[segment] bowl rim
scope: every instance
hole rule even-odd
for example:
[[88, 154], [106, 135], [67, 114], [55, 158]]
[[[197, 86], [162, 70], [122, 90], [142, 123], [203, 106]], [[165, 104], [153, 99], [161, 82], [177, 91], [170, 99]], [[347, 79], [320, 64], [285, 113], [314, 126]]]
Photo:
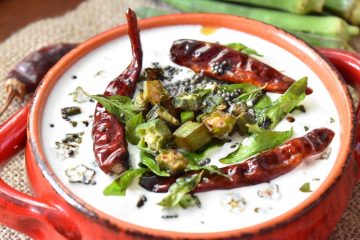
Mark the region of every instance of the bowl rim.
[[[43, 107], [50, 92], [56, 82], [69, 67], [90, 52], [112, 40], [127, 34], [127, 24], [122, 25], [99, 34], [85, 41], [59, 61], [48, 73], [40, 84], [35, 93], [29, 114], [28, 131], [30, 150], [34, 157], [37, 165], [40, 169], [43, 176], [50, 184], [54, 191], [64, 199], [67, 203], [84, 216], [115, 231], [125, 231], [131, 235], [145, 235], [149, 237], [168, 237], [192, 239], [197, 238], [223, 238], [244, 235], [252, 235], [262, 232], [274, 231], [279, 226], [290, 223], [310, 211], [320, 200], [325, 198], [342, 174], [345, 167], [350, 160], [351, 146], [353, 142], [354, 120], [354, 111], [350, 94], [343, 79], [332, 64], [308, 44], [289, 33], [285, 31], [264, 23], [246, 18], [224, 14], [202, 13], [178, 13], [139, 20], [139, 26], [141, 30], [161, 27], [181, 25], [200, 25], [208, 27], [223, 27], [241, 31], [260, 37], [277, 45], [294, 54], [297, 58], [301, 57], [305, 61], [319, 64], [310, 69], [317, 68], [316, 74], [322, 73], [336, 80], [336, 84], [327, 84], [326, 88], [330, 91], [339, 113], [340, 122], [348, 123], [341, 127], [341, 135], [342, 143], [336, 163], [328, 176], [321, 186], [300, 204], [283, 214], [264, 222], [244, 228], [219, 232], [203, 233], [186, 233], [148, 228], [123, 221], [110, 216], [93, 207], [73, 194], [55, 175], [47, 161], [41, 143], [40, 125]], [[342, 99], [341, 103], [334, 100], [333, 94]], [[339, 105], [343, 106], [345, 103], [346, 109], [339, 109]], [[320, 78], [323, 82], [325, 78]]]

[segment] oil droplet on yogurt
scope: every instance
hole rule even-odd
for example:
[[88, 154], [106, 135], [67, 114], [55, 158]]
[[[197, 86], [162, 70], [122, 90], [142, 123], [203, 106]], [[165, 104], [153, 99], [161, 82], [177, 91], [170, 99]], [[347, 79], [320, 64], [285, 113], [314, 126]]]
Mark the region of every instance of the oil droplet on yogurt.
[[216, 32], [218, 28], [210, 27], [202, 26], [201, 30], [200, 30], [202, 34], [206, 35], [210, 35]]

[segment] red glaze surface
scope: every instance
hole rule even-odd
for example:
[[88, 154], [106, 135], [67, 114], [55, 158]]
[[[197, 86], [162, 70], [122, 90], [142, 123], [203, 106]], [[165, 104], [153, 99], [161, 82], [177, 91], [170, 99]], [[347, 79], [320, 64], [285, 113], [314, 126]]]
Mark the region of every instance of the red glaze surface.
[[[341, 159], [339, 159], [334, 171], [324, 184], [299, 206], [284, 214], [267, 222], [250, 227], [226, 232], [197, 234], [188, 234], [177, 232], [169, 232], [143, 228], [110, 217], [100, 212], [73, 196], [58, 180], [52, 172], [44, 158], [39, 139], [39, 111], [45, 103], [41, 98], [46, 98], [49, 93], [46, 89], [51, 87], [62, 74], [78, 59], [99, 46], [121, 35], [126, 35], [126, 26], [122, 26], [94, 38], [81, 45], [57, 64], [37, 91], [30, 113], [26, 154], [26, 163], [30, 182], [36, 197], [30, 197], [11, 188], [4, 182], [0, 180], [0, 222], [37, 239], [180, 239], [326, 239], [338, 221], [347, 205], [348, 200], [356, 183], [359, 172], [358, 165], [359, 156], [357, 152], [350, 152], [350, 143], [343, 143]], [[337, 107], [340, 112], [340, 122], [345, 122], [350, 125], [343, 125], [342, 138], [347, 140], [353, 132], [351, 113], [352, 108], [348, 103], [349, 109], [339, 109], [340, 105], [350, 100], [344, 84], [337, 82], [329, 82], [325, 76], [335, 74], [331, 70], [323, 71], [317, 65], [324, 67], [323, 60], [311, 49], [291, 36], [273, 27], [247, 19], [224, 15], [206, 14], [193, 14], [191, 15], [181, 15], [163, 16], [144, 20], [139, 24], [143, 28], [150, 28], [159, 26], [179, 24], [201, 24], [214, 27], [221, 26], [237, 29], [262, 37], [271, 36], [268, 40], [290, 51], [296, 56], [301, 57], [306, 62], [313, 62], [312, 68], [322, 79], [334, 99]], [[340, 70], [345, 72], [350, 76], [360, 75], [360, 60], [346, 52], [336, 53], [341, 51], [323, 49], [322, 53], [329, 57]], [[360, 86], [360, 80], [355, 78], [346, 80]], [[16, 118], [17, 122], [9, 120], [10, 126], [15, 127], [20, 118]], [[355, 146], [360, 145], [357, 132]], [[10, 146], [13, 141], [8, 141], [6, 146]]]
[[[336, 67], [348, 84], [349, 84], [356, 89], [359, 94], [360, 92], [360, 54], [358, 53], [341, 50], [333, 49], [319, 49], [321, 53], [325, 55]], [[356, 160], [358, 165], [360, 166], [360, 131], [355, 131], [355, 141], [354, 156]], [[360, 103], [356, 110], [356, 117], [357, 121], [355, 123], [356, 129], [360, 129]], [[360, 170], [358, 176], [358, 181], [360, 181]]]
[[[119, 174], [125, 171], [129, 168], [129, 157], [125, 135], [125, 126], [117, 120], [115, 116], [106, 111], [102, 105], [98, 103], [95, 110], [93, 127], [92, 129], [93, 145], [96, 161], [101, 169], [106, 173], [115, 173]], [[103, 94], [108, 97], [113, 95], [132, 96], [135, 90], [137, 81], [142, 67], [142, 54], [139, 31], [138, 27], [136, 14], [131, 10], [129, 10], [126, 15], [128, 23], [133, 58], [130, 64], [120, 75], [110, 82]]]
[[[237, 83], [250, 83], [259, 87], [263, 87], [267, 91], [281, 93], [283, 93], [290, 87], [294, 80], [284, 75], [272, 67], [259, 61], [252, 57], [239, 51], [229, 48], [219, 44], [199, 41], [186, 39], [182, 39], [174, 42], [170, 50], [171, 60], [175, 63], [190, 68], [197, 73], [201, 72], [205, 75], [210, 77], [228, 82]], [[307, 95], [313, 91], [309, 88], [307, 88]]]
[[3, 164], [18, 152], [24, 148], [26, 141], [26, 134], [27, 122], [30, 105], [31, 104], [27, 104], [26, 106], [22, 108], [11, 117], [4, 122], [0, 127], [0, 164]]
[[[332, 130], [325, 128], [321, 128], [313, 130], [302, 137], [292, 139], [277, 147], [259, 154], [250, 158], [244, 162], [223, 167], [218, 169], [224, 174], [228, 176], [228, 179], [218, 174], [212, 174], [208, 172], [203, 172], [201, 180], [193, 192], [201, 192], [219, 189], [230, 189], [267, 182], [292, 170], [300, 164], [302, 160], [312, 155], [317, 154], [326, 149], [331, 142], [335, 134]], [[140, 178], [140, 185], [149, 191], [158, 192], [167, 192], [170, 186], [175, 182], [177, 178], [168, 178], [160, 177], [154, 174], [144, 175]], [[191, 176], [195, 172], [189, 172], [184, 176]]]

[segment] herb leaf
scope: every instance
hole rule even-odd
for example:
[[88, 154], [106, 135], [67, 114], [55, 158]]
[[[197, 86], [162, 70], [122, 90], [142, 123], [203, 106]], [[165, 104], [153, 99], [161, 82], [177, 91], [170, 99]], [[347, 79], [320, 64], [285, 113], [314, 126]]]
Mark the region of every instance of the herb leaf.
[[[242, 143], [237, 150], [231, 153], [224, 158], [220, 159], [221, 163], [229, 164], [234, 163], [241, 162], [253, 155], [269, 149], [271, 149], [281, 144], [292, 137], [293, 133], [293, 130], [280, 132], [281, 131], [269, 131], [265, 130], [263, 131], [259, 131], [260, 128], [255, 131], [255, 133], [248, 137], [244, 139]], [[250, 128], [250, 132], [255, 130]]]
[[257, 99], [253, 109], [257, 110], [261, 110], [266, 108], [270, 106], [272, 102], [270, 97], [268, 96], [264, 93], [262, 93], [263, 88], [260, 88], [248, 83], [242, 83], [240, 84], [233, 84], [220, 86], [219, 88], [224, 91], [231, 92], [235, 90], [240, 89], [242, 90], [242, 94], [235, 99], [239, 102], [243, 102], [248, 103], [246, 102], [250, 101], [252, 102], [256, 97]]
[[124, 172], [120, 177], [116, 179], [102, 191], [105, 196], [125, 196], [126, 190], [129, 187], [133, 180], [136, 176], [140, 176], [148, 170], [142, 168], [138, 168], [136, 169], [130, 169]]
[[239, 51], [248, 55], [255, 55], [261, 57], [263, 57], [264, 56], [260, 54], [255, 50], [251, 48], [250, 48], [245, 45], [241, 43], [229, 43], [231, 44], [226, 44], [226, 46], [235, 50]]
[[267, 95], [265, 95], [267, 94], [263, 95], [259, 101], [255, 104], [254, 108], [256, 111], [260, 111], [268, 107], [272, 104], [272, 102], [271, 98]]
[[129, 119], [126, 123], [125, 129], [126, 133], [126, 137], [129, 142], [135, 145], [138, 144], [139, 140], [139, 138], [136, 133], [135, 130], [137, 126], [144, 122], [144, 118], [142, 112], [138, 113], [140, 114], [135, 115]]
[[304, 193], [308, 192], [312, 192], [311, 188], [310, 187], [310, 183], [308, 182], [305, 183], [298, 189], [302, 192], [306, 192]]
[[145, 165], [147, 167], [155, 174], [159, 176], [165, 177], [169, 177], [170, 175], [168, 172], [161, 170], [156, 162], [153, 158], [152, 155], [144, 151], [141, 151], [140, 153], [141, 163]]
[[126, 96], [115, 95], [113, 96], [107, 97], [100, 95], [91, 95], [90, 97], [95, 100], [99, 102], [107, 111], [114, 115], [117, 119], [123, 123], [126, 123], [130, 118], [134, 117], [137, 113], [133, 107], [131, 98], [130, 98]]
[[166, 197], [162, 199], [159, 205], [164, 207], [167, 208], [171, 208], [176, 206], [180, 204], [180, 202], [189, 197], [187, 194], [194, 190], [197, 185], [201, 180], [202, 174], [204, 172], [201, 172], [188, 177], [181, 177], [176, 180], [176, 182], [171, 185], [169, 189], [169, 193]]
[[285, 116], [305, 98], [306, 94], [305, 92], [307, 87], [307, 77], [306, 77], [294, 82], [283, 95], [282, 95], [267, 108], [260, 112], [260, 119], [259, 117], [260, 122], [264, 121], [268, 117], [271, 121], [270, 129], [273, 129]]
[[238, 83], [240, 84], [236, 84], [220, 85], [219, 88], [221, 90], [231, 92], [235, 90], [240, 89], [245, 93], [247, 93], [258, 89], [259, 88], [251, 84], [245, 83]]
[[209, 165], [201, 166], [196, 163], [192, 162], [189, 162], [187, 167], [186, 170], [187, 171], [192, 171], [205, 170], [211, 173], [219, 175], [229, 179], [231, 179], [231, 177], [221, 172], [217, 166], [215, 165]]
[[180, 200], [179, 204], [182, 208], [186, 209], [193, 206], [198, 206], [199, 208], [201, 204], [199, 198], [196, 196], [192, 194], [185, 194], [181, 200]]
[[217, 141], [211, 141], [206, 147], [201, 150], [197, 152], [189, 152], [182, 149], [178, 149], [184, 157], [185, 157], [190, 161], [195, 162], [199, 162], [204, 159], [208, 152], [214, 148], [222, 146], [224, 143], [225, 142]]

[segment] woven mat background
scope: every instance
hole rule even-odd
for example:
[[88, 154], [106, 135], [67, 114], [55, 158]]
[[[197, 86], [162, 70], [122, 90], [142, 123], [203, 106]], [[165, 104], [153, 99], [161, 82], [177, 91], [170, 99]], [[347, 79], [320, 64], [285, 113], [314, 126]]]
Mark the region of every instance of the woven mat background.
[[[41, 47], [49, 44], [61, 42], [81, 42], [94, 35], [115, 26], [125, 22], [124, 13], [128, 7], [135, 9], [140, 6], [155, 6], [160, 4], [153, 0], [119, 0], [115, 1], [111, 0], [87, 0], [75, 9], [60, 17], [42, 20], [31, 24], [14, 34], [1, 44], [0, 42], [0, 79], [4, 79], [7, 72], [22, 58], [28, 53]], [[349, 204], [348, 208], [344, 215], [329, 239], [333, 240], [341, 239], [360, 239], [360, 185], [358, 185]], [[25, 167], [24, 154], [20, 153], [2, 170], [0, 175], [8, 184], [21, 191], [30, 194], [27, 182]], [[0, 240], [17, 239], [29, 239], [29, 238], [0, 224]], [[5, 115], [0, 118], [0, 124], [24, 104], [17, 101], [15, 101]], [[0, 86], [0, 105], [4, 104], [5, 94], [4, 86]]]

